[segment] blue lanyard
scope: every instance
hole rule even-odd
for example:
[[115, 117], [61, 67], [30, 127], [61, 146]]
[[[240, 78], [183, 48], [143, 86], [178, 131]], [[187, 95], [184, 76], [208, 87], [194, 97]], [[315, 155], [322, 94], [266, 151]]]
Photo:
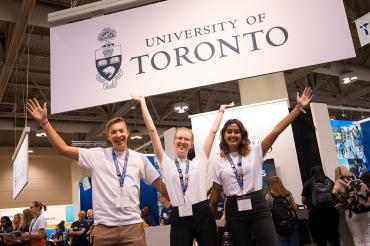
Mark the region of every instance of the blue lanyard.
[[[238, 183], [241, 189], [243, 190], [243, 175], [242, 171], [240, 172], [238, 172], [232, 159], [228, 153], [227, 156], [227, 157], [236, 177]], [[237, 165], [240, 170], [242, 170], [242, 157], [240, 153], [238, 157], [238, 161]]]
[[184, 183], [184, 179], [180, 165], [177, 159], [175, 159], [175, 163], [177, 168], [177, 170], [179, 174], [181, 187], [184, 195], [188, 187], [189, 174], [189, 161], [187, 158], [186, 163], [185, 177], [185, 181]]
[[125, 177], [126, 173], [128, 160], [129, 154], [128, 148], [126, 152], [123, 168], [122, 173], [121, 175], [120, 171], [116, 154], [112, 148], [112, 157], [115, 165], [116, 171], [117, 176], [119, 180], [120, 187], [123, 187]]

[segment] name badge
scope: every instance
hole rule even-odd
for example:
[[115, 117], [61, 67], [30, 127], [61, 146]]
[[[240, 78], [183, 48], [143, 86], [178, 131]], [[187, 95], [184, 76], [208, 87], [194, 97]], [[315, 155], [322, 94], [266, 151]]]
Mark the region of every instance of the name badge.
[[115, 201], [116, 207], [117, 208], [125, 208], [130, 207], [130, 201], [128, 196], [119, 196], [121, 197], [117, 197]]
[[126, 208], [130, 207], [131, 202], [130, 201], [130, 189], [129, 191], [128, 187], [123, 187], [121, 191], [121, 195], [116, 198], [115, 202], [116, 208]]
[[192, 206], [190, 202], [186, 199], [185, 198], [185, 202], [184, 204], [179, 206], [178, 208], [179, 212], [179, 217], [184, 217], [191, 216], [193, 215]]
[[242, 211], [251, 210], [252, 208], [252, 206], [251, 199], [243, 198], [242, 199], [238, 199], [237, 201], [238, 211]]

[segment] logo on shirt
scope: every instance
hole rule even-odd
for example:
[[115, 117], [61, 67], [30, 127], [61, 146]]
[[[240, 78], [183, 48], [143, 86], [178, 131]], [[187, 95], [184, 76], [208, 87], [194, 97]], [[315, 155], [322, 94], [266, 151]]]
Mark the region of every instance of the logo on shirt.
[[101, 31], [98, 36], [98, 41], [101, 42], [101, 49], [95, 50], [95, 60], [97, 72], [98, 72], [96, 76], [97, 81], [103, 83], [103, 89], [109, 89], [117, 87], [117, 80], [122, 76], [123, 72], [121, 68], [122, 58], [121, 45], [116, 45], [113, 42], [117, 35], [117, 31], [113, 29], [108, 27]]

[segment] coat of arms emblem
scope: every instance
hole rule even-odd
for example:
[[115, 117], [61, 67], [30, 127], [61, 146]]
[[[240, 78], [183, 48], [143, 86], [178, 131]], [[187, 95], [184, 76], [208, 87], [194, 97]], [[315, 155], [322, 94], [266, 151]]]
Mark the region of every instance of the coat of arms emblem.
[[114, 45], [113, 40], [117, 35], [116, 30], [109, 28], [104, 28], [98, 37], [98, 41], [102, 43], [101, 49], [95, 50], [95, 58], [96, 68], [98, 72], [96, 78], [99, 82], [103, 83], [103, 89], [109, 89], [117, 87], [117, 80], [121, 77], [123, 73], [121, 67], [122, 62], [122, 58], [121, 45]]

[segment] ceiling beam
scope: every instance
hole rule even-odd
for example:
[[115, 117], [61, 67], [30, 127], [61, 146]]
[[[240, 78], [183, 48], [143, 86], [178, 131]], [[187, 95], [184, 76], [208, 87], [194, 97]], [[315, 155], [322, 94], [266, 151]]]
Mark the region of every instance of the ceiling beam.
[[22, 1], [18, 14], [9, 45], [6, 51], [6, 58], [5, 63], [1, 71], [0, 76], [0, 102], [1, 102], [7, 85], [10, 77], [12, 73], [14, 65], [16, 61], [18, 51], [22, 44], [22, 42], [28, 22], [29, 16], [31, 14], [35, 4], [36, 0], [29, 0], [25, 1]]

